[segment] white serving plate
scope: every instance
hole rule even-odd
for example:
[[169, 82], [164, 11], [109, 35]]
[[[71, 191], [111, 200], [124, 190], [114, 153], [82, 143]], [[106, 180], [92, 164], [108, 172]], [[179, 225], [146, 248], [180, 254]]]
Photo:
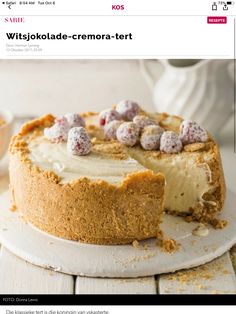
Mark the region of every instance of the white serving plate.
[[[85, 244], [73, 241], [64, 240], [50, 235], [39, 230], [24, 222], [17, 211], [13, 212], [9, 210], [10, 206], [9, 191], [0, 196], [0, 243], [13, 253], [29, 262], [42, 267], [69, 274], [84, 276], [99, 277], [132, 277], [149, 276], [194, 267], [208, 262], [221, 255], [232, 247], [236, 242], [236, 195], [227, 190], [227, 197], [224, 211], [220, 218], [228, 220], [228, 224], [223, 230], [216, 230], [210, 227], [208, 236], [204, 237], [195, 236], [191, 233], [199, 223], [187, 223], [182, 218], [166, 215], [162, 227], [167, 235], [176, 239], [180, 246], [179, 250], [171, 254], [163, 252], [155, 243], [154, 239], [144, 240], [137, 248], [130, 245], [99, 245]], [[144, 246], [148, 244], [148, 248]]]

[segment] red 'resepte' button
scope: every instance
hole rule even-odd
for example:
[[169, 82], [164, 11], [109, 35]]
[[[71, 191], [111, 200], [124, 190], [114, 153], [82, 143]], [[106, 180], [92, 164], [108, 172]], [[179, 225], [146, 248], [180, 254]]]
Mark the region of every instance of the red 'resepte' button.
[[207, 23], [210, 24], [226, 24], [227, 22], [227, 17], [225, 16], [208, 16], [207, 19]]

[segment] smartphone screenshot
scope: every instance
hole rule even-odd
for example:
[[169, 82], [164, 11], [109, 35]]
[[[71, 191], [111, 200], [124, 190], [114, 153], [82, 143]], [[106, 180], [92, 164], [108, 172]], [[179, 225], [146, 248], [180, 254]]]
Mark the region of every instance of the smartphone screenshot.
[[235, 89], [236, 23], [236, 1], [145, 0], [102, 0], [7, 1], [0, 0], [0, 284], [1, 314], [108, 314], [133, 311], [139, 313], [171, 310], [174, 305], [176, 311], [198, 311], [201, 304], [206, 312], [208, 303], [217, 313], [223, 308], [216, 305], [233, 305], [227, 311], [234, 311], [236, 288], [236, 97]]

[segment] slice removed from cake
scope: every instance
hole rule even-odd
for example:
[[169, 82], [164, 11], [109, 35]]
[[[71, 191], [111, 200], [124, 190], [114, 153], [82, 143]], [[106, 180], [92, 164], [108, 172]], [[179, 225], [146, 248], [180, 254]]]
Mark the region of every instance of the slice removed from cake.
[[[208, 222], [218, 226], [217, 215], [223, 208], [225, 197], [225, 184], [219, 148], [213, 138], [209, 135], [208, 140], [203, 143], [193, 143], [184, 146], [181, 152], [174, 154], [163, 153], [159, 150], [149, 151], [144, 150], [139, 144], [132, 147], [125, 146], [128, 155], [140, 163], [147, 169], [154, 171], [156, 173], [162, 173], [166, 179], [165, 196], [165, 208], [166, 212], [183, 216], [202, 222]], [[143, 112], [144, 115], [154, 120], [166, 131], [173, 131], [179, 134], [180, 125], [183, 120], [181, 117], [173, 116], [164, 113], [160, 114], [154, 113], [154, 114]], [[97, 126], [98, 124], [98, 115], [90, 113], [86, 115], [88, 123]]]
[[[187, 215], [196, 220], [204, 222], [210, 222], [214, 224], [216, 215], [223, 207], [225, 196], [225, 183], [220, 154], [218, 146], [210, 135], [206, 143], [193, 143], [184, 146], [183, 151], [177, 154], [169, 154], [158, 151], [145, 151], [139, 147], [132, 147], [127, 149], [130, 156], [140, 162], [145, 167], [154, 171], [163, 173], [166, 179], [166, 187], [165, 208], [167, 212], [179, 215]], [[165, 130], [171, 130], [177, 133], [179, 132], [180, 125], [183, 119], [179, 117], [166, 115], [161, 115], [155, 114], [153, 116]]]

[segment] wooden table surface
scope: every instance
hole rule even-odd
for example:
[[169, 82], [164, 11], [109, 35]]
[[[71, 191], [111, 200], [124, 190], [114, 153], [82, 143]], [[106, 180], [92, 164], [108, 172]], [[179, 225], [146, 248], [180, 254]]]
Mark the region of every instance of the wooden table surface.
[[[203, 294], [236, 294], [236, 247], [232, 248], [231, 251], [226, 253], [221, 257], [205, 265], [189, 270], [183, 271], [179, 271], [175, 273], [135, 279], [109, 279], [77, 277], [56, 272], [35, 266], [17, 257], [2, 246], [0, 249], [0, 294], [103, 294], [184, 294], [188, 293]], [[219, 139], [221, 146], [221, 150], [227, 186], [236, 193], [236, 170], [235, 163], [236, 155], [233, 151], [233, 121], [231, 121]], [[7, 157], [0, 162], [0, 193], [3, 193], [8, 187]]]

